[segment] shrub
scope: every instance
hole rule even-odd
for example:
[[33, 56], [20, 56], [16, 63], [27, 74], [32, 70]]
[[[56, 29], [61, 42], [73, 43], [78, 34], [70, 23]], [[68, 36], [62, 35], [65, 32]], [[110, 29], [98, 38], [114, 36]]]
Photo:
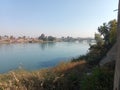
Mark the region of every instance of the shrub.
[[113, 90], [113, 82], [114, 72], [108, 69], [104, 68], [95, 68], [91, 74], [92, 75], [88, 75], [86, 74], [81, 82], [81, 86], [82, 90]]

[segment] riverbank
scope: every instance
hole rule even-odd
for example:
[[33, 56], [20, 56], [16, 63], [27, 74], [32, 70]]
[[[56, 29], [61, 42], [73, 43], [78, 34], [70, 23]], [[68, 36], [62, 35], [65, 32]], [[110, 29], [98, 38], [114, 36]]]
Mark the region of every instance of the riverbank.
[[108, 63], [105, 65], [101, 67], [91, 67], [86, 61], [82, 60], [81, 60], [77, 62], [66, 62], [61, 63], [56, 66], [52, 68], [48, 68], [35, 71], [29, 72], [23, 69], [20, 69], [15, 71], [11, 71], [7, 73], [3, 74], [0, 74], [0, 90], [93, 90], [94, 88], [98, 88], [94, 90], [112, 90], [113, 86], [114, 70], [114, 66], [113, 62]]
[[46, 41], [35, 39], [12, 39], [14, 40], [8, 39], [3, 39], [5, 40], [0, 40], [0, 44], [4, 44], [17, 43], [41, 43], [54, 42], [62, 42], [59, 40], [50, 41]]
[[17, 71], [10, 71], [9, 73], [5, 74], [1, 74], [0, 77], [0, 90], [80, 90], [80, 82], [83, 72], [85, 72], [86, 66], [87, 65], [85, 61], [80, 61], [78, 62], [73, 62], [61, 63], [55, 67], [46, 69], [39, 70], [37, 71], [29, 72], [21, 69]]

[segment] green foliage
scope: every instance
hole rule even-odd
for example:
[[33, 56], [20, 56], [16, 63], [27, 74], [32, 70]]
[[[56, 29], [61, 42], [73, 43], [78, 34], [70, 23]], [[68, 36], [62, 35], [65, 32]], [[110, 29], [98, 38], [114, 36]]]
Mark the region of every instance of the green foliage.
[[108, 69], [95, 68], [91, 74], [92, 75], [85, 75], [82, 81], [81, 82], [81, 87], [82, 89], [80, 90], [113, 90], [113, 82], [114, 78], [113, 80], [114, 76], [114, 72]]
[[103, 46], [104, 41], [100, 34], [95, 33], [95, 38], [97, 45], [101, 46], [102, 44]]
[[52, 36], [48, 36], [48, 41], [54, 41], [56, 38]]
[[81, 56], [76, 59], [73, 59], [72, 62], [81, 60], [85, 60], [91, 65], [95, 65], [99, 64], [100, 60], [105, 57], [107, 53], [115, 43], [116, 41], [116, 36], [117, 22], [116, 20], [112, 20], [107, 23], [102, 23], [104, 24], [99, 27], [98, 28], [98, 33], [95, 33], [95, 36], [96, 44], [92, 45], [90, 45], [89, 52], [85, 55]]
[[113, 20], [109, 22], [110, 32], [110, 43], [113, 44], [116, 42], [117, 34], [117, 21], [115, 20]]
[[103, 23], [103, 25], [99, 27], [98, 26], [98, 31], [101, 35], [102, 37], [103, 35], [103, 39], [106, 41], [104, 42], [107, 46], [110, 42], [109, 41], [109, 35], [110, 31], [109, 33], [109, 28], [107, 24], [105, 23]]
[[40, 35], [38, 39], [45, 41], [47, 40], [47, 36], [46, 38], [45, 34], [41, 34], [41, 37]]
[[112, 20], [107, 23], [103, 23], [103, 25], [99, 27], [98, 26], [98, 31], [101, 36], [103, 36], [103, 40], [105, 40], [104, 45], [108, 46], [109, 45], [113, 45], [114, 44], [116, 40], [116, 35], [117, 37], [116, 33], [117, 29], [117, 22], [114, 18], [114, 20]]
[[45, 36], [45, 34], [40, 34], [42, 35], [38, 37], [39, 40], [48, 41], [54, 41], [56, 38], [52, 36]]
[[107, 23], [103, 23], [103, 25], [99, 27], [98, 28], [98, 32], [100, 33], [96, 34], [95, 35], [96, 44], [95, 45], [91, 45], [89, 51], [90, 52], [86, 55], [87, 57], [87, 61], [93, 64], [98, 64], [101, 59], [106, 56], [107, 53], [114, 44], [116, 41], [116, 36], [117, 24], [116, 20], [112, 20], [110, 21], [106, 24]]

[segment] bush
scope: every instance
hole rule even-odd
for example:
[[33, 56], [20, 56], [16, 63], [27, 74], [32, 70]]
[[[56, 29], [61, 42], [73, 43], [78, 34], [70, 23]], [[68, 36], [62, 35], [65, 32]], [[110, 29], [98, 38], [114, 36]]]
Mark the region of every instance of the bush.
[[81, 82], [81, 86], [82, 90], [113, 90], [113, 84], [114, 72], [108, 69], [104, 68], [95, 68], [91, 74], [92, 75], [88, 75], [86, 74]]

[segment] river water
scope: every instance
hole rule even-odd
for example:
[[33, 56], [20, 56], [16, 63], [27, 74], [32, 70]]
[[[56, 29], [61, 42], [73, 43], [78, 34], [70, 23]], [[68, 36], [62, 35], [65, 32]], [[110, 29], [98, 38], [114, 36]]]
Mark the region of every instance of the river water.
[[4, 73], [12, 70], [19, 69], [17, 68], [21, 67], [27, 70], [38, 70], [42, 68], [52, 67], [56, 65], [60, 62], [67, 61], [74, 57], [78, 57], [79, 56], [87, 53], [89, 46], [90, 45], [86, 42], [51, 42], [47, 43], [33, 43], [15, 44], [0, 44], [0, 73]]

